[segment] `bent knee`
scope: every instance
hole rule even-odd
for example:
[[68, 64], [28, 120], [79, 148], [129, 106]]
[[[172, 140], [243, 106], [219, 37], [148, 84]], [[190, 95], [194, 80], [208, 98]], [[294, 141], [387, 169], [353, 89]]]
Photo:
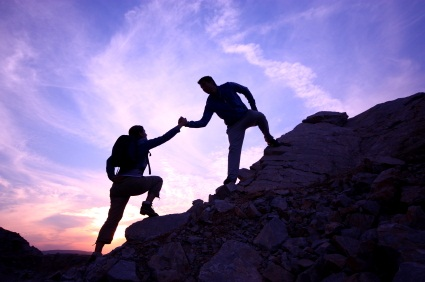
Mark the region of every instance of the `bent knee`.
[[261, 120], [262, 119], [266, 119], [265, 115], [261, 112], [255, 112], [255, 116], [257, 120], [260, 119]]
[[155, 195], [155, 197], [159, 197], [160, 191], [162, 187], [163, 183], [163, 179], [161, 177], [157, 176], [155, 176], [154, 181], [155, 184], [149, 189], [149, 193]]
[[155, 176], [155, 181], [158, 185], [162, 186], [163, 182], [163, 179], [161, 177], [157, 176]]

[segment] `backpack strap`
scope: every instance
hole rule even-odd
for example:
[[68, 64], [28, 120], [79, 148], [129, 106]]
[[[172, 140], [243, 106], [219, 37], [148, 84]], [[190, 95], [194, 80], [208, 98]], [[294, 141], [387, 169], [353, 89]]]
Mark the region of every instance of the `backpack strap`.
[[147, 163], [149, 171], [149, 175], [151, 175], [151, 168], [149, 160], [149, 156], [151, 156], [151, 154], [149, 150], [148, 152], [147, 159]]

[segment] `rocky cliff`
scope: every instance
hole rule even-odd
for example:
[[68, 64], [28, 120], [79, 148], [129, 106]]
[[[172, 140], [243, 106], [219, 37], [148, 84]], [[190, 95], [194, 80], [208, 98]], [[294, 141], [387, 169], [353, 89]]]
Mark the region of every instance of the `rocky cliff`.
[[279, 139], [292, 145], [265, 149], [263, 157], [248, 169], [241, 169], [237, 187], [220, 186], [207, 202], [195, 200], [188, 212], [144, 219], [129, 226], [126, 231], [127, 243], [85, 267], [71, 269], [61, 276], [62, 281], [220, 281], [407, 281], [425, 281], [425, 92], [380, 104], [357, 116], [349, 119], [345, 113], [321, 112], [308, 117], [290, 132]]
[[17, 233], [9, 231], [0, 227], [0, 278], [4, 281], [15, 281], [16, 278], [21, 277], [25, 277], [29, 273], [38, 267], [42, 259], [42, 253], [34, 247], [30, 246], [28, 242]]
[[58, 281], [61, 277], [62, 273], [72, 267], [83, 266], [88, 262], [89, 254], [79, 254], [69, 251], [66, 253], [60, 253], [55, 251], [51, 251], [47, 254], [30, 245], [20, 234], [5, 229], [0, 227], [0, 281], [14, 282], [15, 281]]

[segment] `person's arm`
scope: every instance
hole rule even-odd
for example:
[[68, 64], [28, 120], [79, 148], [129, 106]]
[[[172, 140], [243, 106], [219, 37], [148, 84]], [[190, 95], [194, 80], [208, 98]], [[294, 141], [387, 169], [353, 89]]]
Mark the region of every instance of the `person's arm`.
[[186, 119], [181, 117], [180, 117], [178, 121], [178, 125], [170, 130], [166, 133], [163, 135], [159, 137], [147, 140], [143, 143], [145, 147], [146, 145], [147, 150], [149, 150], [158, 146], [168, 141], [174, 137], [179, 131], [180, 133], [180, 128], [188, 123]]
[[211, 119], [214, 112], [207, 107], [209, 106], [206, 106], [204, 110], [204, 111], [203, 115], [201, 119], [197, 121], [190, 121], [184, 126], [191, 128], [199, 128], [204, 127], [208, 124]]
[[252, 94], [248, 88], [242, 85], [232, 82], [229, 83], [234, 87], [234, 89], [235, 91], [244, 95], [248, 101], [252, 110], [257, 111], [257, 109], [255, 101]]
[[106, 162], [106, 170], [108, 177], [111, 181], [114, 181], [115, 175], [115, 167], [111, 164], [111, 160], [112, 156], [108, 158]]

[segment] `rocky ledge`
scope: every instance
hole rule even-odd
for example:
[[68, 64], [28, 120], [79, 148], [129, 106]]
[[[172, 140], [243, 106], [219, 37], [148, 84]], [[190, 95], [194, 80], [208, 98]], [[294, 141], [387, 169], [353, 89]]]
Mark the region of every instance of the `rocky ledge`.
[[127, 243], [85, 267], [71, 269], [61, 276], [62, 281], [270, 281], [425, 281], [425, 93], [418, 94], [380, 104], [357, 116], [349, 119], [345, 113], [320, 112], [307, 118], [290, 132], [279, 139], [292, 145], [265, 149], [263, 157], [248, 169], [240, 169], [240, 181], [236, 187], [220, 186], [207, 202], [195, 200], [192, 207], [185, 213], [148, 218], [129, 226], [126, 231]]

